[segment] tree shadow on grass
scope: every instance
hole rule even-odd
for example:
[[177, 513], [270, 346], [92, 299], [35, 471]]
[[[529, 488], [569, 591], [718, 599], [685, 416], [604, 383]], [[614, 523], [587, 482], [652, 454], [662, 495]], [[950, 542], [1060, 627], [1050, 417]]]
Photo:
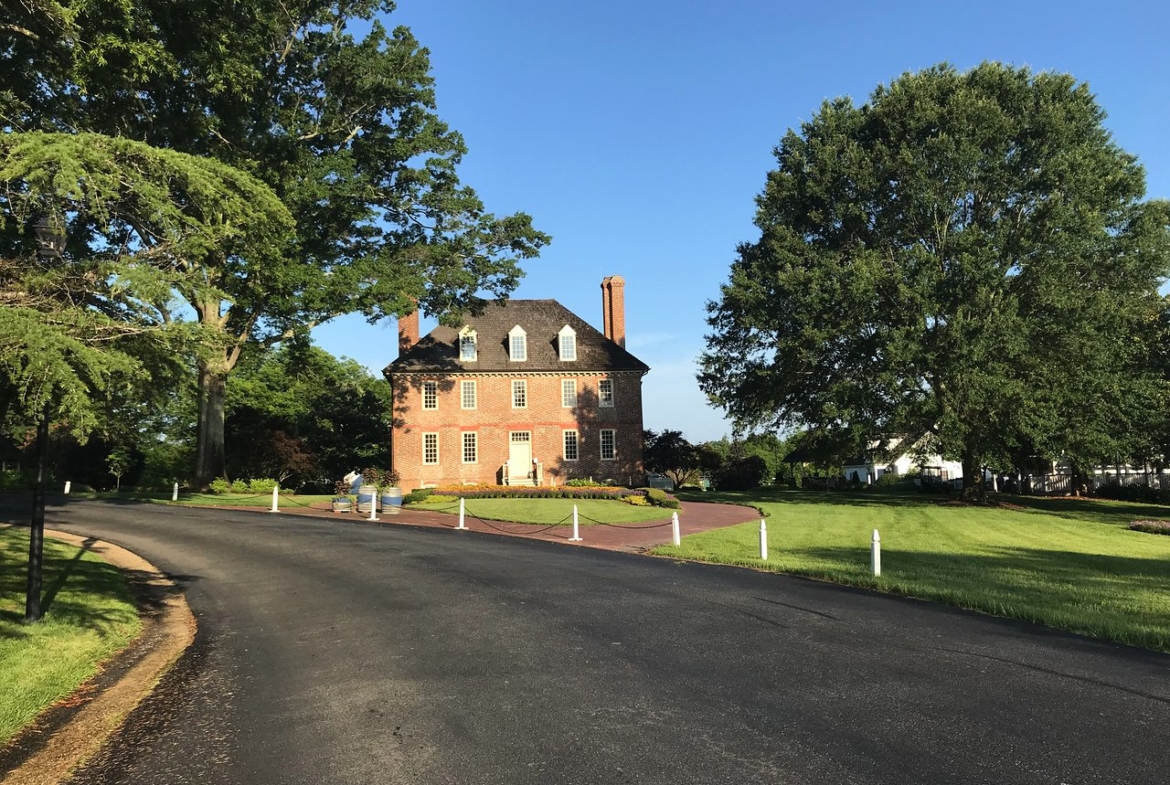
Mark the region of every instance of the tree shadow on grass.
[[[43, 558], [42, 577], [43, 592], [41, 601], [42, 619], [76, 628], [95, 631], [103, 636], [128, 620], [125, 610], [117, 601], [133, 604], [142, 614], [153, 615], [159, 613], [171, 596], [183, 592], [186, 586], [200, 578], [189, 575], [167, 575], [141, 570], [120, 570], [102, 560], [84, 559], [98, 541], [91, 538], [84, 541], [80, 549], [47, 540]], [[27, 577], [26, 562], [17, 563], [8, 557], [0, 574], [0, 594], [25, 597]], [[28, 635], [22, 608], [17, 610], [0, 609], [0, 638], [22, 638]], [[163, 576], [170, 581], [159, 581]]]
[[[850, 583], [872, 586], [964, 607], [1164, 650], [1170, 650], [1170, 560], [1098, 554], [1064, 550], [996, 546], [976, 555], [905, 550], [882, 543], [882, 577], [876, 580], [869, 572], [869, 548], [828, 547], [799, 549], [794, 555], [825, 567], [821, 575]], [[822, 572], [814, 567], [805, 574]]]

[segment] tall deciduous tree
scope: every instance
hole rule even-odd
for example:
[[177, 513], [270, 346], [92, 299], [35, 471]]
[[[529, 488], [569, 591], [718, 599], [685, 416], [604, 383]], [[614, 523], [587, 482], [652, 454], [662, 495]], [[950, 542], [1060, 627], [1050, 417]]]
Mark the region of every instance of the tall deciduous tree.
[[417, 307], [437, 316], [476, 308], [481, 295], [504, 297], [519, 283], [521, 259], [533, 257], [547, 240], [522, 212], [501, 219], [487, 212], [475, 192], [460, 184], [455, 169], [465, 151], [464, 140], [437, 117], [428, 54], [405, 27], [387, 31], [379, 19], [394, 9], [387, 0], [40, 0], [18, 5], [12, 23], [0, 25], [0, 117], [7, 128], [87, 129], [144, 140], [160, 147], [214, 157], [252, 173], [272, 187], [297, 220], [297, 241], [259, 275], [247, 256], [228, 263], [214, 255], [185, 259], [209, 284], [188, 300], [200, 323], [222, 335], [220, 348], [199, 359], [200, 408], [196, 480], [202, 484], [223, 471], [223, 404], [226, 379], [248, 343], [272, 344], [343, 313], [359, 312], [371, 320], [408, 313]]
[[789, 131], [775, 151], [778, 163], [758, 200], [759, 240], [741, 245], [720, 299], [709, 304], [710, 332], [699, 383], [742, 426], [782, 425], [811, 428], [832, 442], [862, 450], [891, 434], [931, 434], [942, 453], [962, 459], [967, 486], [981, 493], [982, 464], [1006, 465], [1019, 455], [1068, 456], [1090, 462], [1124, 446], [1126, 413], [1152, 392], [1151, 379], [1142, 367], [1142, 343], [1133, 336], [1151, 324], [1157, 289], [1168, 271], [1168, 205], [1144, 200], [1144, 173], [1134, 157], [1119, 149], [1103, 125], [1104, 114], [1086, 85], [1066, 76], [985, 63], [963, 74], [945, 64], [878, 87], [863, 107], [843, 98], [828, 102], [798, 131]]

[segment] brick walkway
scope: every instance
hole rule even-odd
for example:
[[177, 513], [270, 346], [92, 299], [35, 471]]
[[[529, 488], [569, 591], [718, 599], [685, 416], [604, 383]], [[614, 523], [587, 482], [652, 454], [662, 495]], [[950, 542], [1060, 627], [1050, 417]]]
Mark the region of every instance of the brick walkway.
[[[481, 520], [468, 515], [465, 522], [470, 531], [561, 542], [568, 544], [613, 550], [642, 551], [671, 541], [671, 519], [628, 524], [587, 524], [583, 521], [579, 528], [582, 542], [571, 543], [572, 527], [564, 525], [552, 526]], [[750, 507], [698, 502], [683, 502], [679, 515], [681, 536], [760, 520], [759, 512]], [[390, 525], [405, 525], [455, 529], [458, 524], [457, 514], [401, 509], [395, 514], [378, 513], [378, 523]], [[363, 519], [366, 515], [351, 513], [334, 513], [323, 507], [297, 507], [282, 501], [280, 513], [335, 518], [341, 520]]]

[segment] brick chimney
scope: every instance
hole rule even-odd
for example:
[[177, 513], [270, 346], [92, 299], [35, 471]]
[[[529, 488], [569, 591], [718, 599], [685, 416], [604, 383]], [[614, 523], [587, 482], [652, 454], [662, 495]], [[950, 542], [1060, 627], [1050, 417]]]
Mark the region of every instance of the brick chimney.
[[408, 315], [398, 316], [399, 348], [399, 357], [407, 351], [419, 342], [419, 313], [417, 309]]
[[624, 279], [620, 276], [611, 276], [603, 279], [601, 286], [603, 294], [603, 329], [604, 335], [624, 348], [625, 343]]

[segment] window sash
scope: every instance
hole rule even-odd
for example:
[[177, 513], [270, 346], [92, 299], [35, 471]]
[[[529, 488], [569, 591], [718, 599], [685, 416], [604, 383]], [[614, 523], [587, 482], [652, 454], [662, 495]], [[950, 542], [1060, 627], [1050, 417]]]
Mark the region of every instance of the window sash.
[[512, 408], [527, 408], [526, 384], [526, 380], [513, 380], [512, 385]]
[[476, 381], [461, 381], [461, 408], [465, 410], [473, 410], [477, 408], [477, 398]]
[[422, 387], [422, 405], [424, 410], [435, 410], [438, 408], [437, 403], [437, 382], [431, 381], [424, 381]]
[[434, 465], [439, 463], [439, 433], [423, 433], [423, 463], [426, 465]]
[[575, 430], [567, 430], [563, 432], [563, 459], [566, 461], [579, 461], [579, 433]]
[[577, 406], [577, 397], [576, 380], [571, 380], [567, 379], [562, 381], [562, 408], [572, 408]]
[[472, 464], [477, 463], [478, 454], [477, 445], [477, 432], [463, 432], [463, 464]]
[[616, 456], [615, 439], [615, 431], [611, 429], [604, 429], [600, 431], [600, 456], [601, 460], [615, 460]]
[[614, 406], [614, 394], [613, 381], [609, 379], [604, 379], [599, 381], [599, 404], [601, 407], [610, 408]]
[[577, 357], [576, 335], [566, 333], [560, 336], [560, 359], [563, 361], [576, 361]]
[[460, 359], [464, 361], [473, 361], [477, 359], [476, 338], [471, 335], [465, 335], [460, 337]]
[[510, 336], [510, 360], [515, 361], [526, 361], [526, 335], [520, 334]]

